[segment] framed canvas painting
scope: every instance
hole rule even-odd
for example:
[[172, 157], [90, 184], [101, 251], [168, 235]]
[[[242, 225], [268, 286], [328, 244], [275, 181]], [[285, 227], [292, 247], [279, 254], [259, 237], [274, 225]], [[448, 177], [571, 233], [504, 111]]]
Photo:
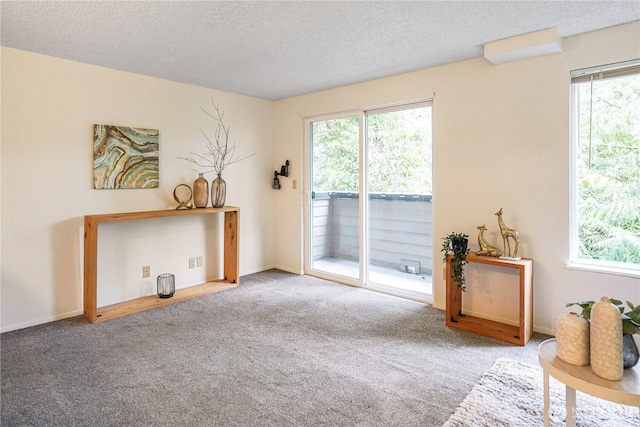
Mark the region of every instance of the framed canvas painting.
[[153, 188], [159, 187], [159, 130], [118, 126], [93, 124], [93, 180], [95, 189], [120, 189]]

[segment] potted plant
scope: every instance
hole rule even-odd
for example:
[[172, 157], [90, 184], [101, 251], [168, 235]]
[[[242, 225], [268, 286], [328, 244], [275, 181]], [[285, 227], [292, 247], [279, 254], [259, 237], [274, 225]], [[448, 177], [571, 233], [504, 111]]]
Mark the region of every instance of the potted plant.
[[468, 245], [468, 235], [461, 233], [452, 232], [443, 238], [442, 251], [444, 253], [443, 262], [447, 263], [447, 257], [450, 253], [452, 255], [451, 262], [451, 277], [464, 292], [465, 289], [464, 285], [465, 281], [464, 269], [463, 267], [467, 262], [466, 258], [469, 252]]
[[[626, 305], [620, 300], [609, 298], [610, 302], [617, 307], [621, 315], [623, 330], [623, 342], [625, 358], [630, 355], [631, 361], [625, 360], [625, 369], [633, 366], [639, 361], [640, 357], [633, 335], [640, 331], [640, 305], [636, 305], [626, 300]], [[579, 315], [590, 322], [591, 311], [595, 301], [588, 301], [567, 303], [566, 307], [577, 305], [583, 309]]]

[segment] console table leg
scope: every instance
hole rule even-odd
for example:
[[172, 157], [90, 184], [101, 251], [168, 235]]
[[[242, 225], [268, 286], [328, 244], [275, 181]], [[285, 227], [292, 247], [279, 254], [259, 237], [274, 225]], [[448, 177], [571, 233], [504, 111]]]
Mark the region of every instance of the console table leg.
[[550, 427], [550, 412], [549, 414], [550, 409], [549, 384], [549, 374], [543, 369], [543, 378], [544, 400], [544, 414], [543, 412], [544, 426], [546, 427]]
[[566, 427], [576, 427], [576, 390], [566, 385]]

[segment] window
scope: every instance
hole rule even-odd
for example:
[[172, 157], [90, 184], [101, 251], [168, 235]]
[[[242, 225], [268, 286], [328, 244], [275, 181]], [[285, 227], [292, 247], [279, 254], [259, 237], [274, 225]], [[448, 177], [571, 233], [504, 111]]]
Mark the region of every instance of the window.
[[572, 227], [571, 260], [573, 264], [580, 264], [614, 272], [628, 272], [635, 276], [640, 276], [640, 59], [623, 63], [588, 69], [577, 70], [572, 72]]

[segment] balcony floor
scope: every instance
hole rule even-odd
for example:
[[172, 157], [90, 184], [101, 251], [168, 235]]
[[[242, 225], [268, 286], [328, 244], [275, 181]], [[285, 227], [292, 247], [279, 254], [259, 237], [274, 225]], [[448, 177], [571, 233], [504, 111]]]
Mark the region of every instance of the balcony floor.
[[[431, 299], [433, 294], [432, 275], [420, 274], [419, 275], [406, 273], [400, 270], [376, 265], [371, 265], [369, 271], [369, 277], [372, 285], [380, 285], [385, 288], [395, 289], [401, 292], [407, 292], [422, 295], [427, 299]], [[359, 265], [357, 262], [341, 258], [323, 258], [314, 261], [313, 268], [320, 271], [352, 278], [357, 278], [359, 274]]]

